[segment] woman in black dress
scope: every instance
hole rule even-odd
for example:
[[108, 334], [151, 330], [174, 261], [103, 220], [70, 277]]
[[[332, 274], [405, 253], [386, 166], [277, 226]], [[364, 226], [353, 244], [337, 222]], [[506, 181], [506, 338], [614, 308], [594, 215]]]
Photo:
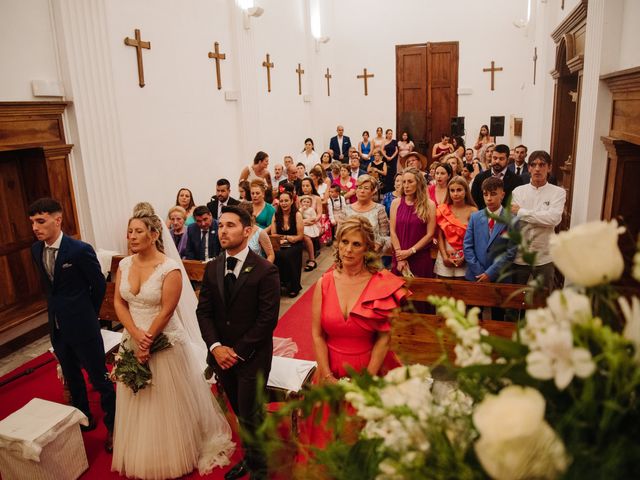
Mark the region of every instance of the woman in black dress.
[[387, 164], [387, 174], [384, 181], [384, 189], [383, 194], [394, 190], [394, 180], [397, 169], [398, 148], [397, 141], [393, 137], [393, 132], [390, 128], [385, 131], [386, 137], [383, 152], [383, 156]]
[[293, 298], [298, 295], [302, 287], [300, 283], [302, 264], [304, 229], [302, 215], [296, 208], [293, 196], [288, 190], [284, 190], [279, 193], [277, 209], [272, 220], [270, 234], [280, 236], [280, 249], [275, 252], [275, 263], [279, 270], [281, 284], [286, 287], [289, 296]]

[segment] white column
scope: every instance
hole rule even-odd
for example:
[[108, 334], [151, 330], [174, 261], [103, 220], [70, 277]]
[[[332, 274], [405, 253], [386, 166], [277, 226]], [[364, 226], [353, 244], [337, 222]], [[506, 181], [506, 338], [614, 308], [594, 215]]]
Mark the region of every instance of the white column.
[[611, 117], [611, 94], [606, 85], [599, 80], [600, 75], [614, 71], [618, 62], [618, 54], [620, 39], [619, 27], [622, 23], [623, 5], [622, 0], [590, 0], [588, 4], [583, 80], [580, 104], [579, 125], [575, 165], [572, 208], [572, 225], [599, 219], [601, 215], [605, 182], [607, 154], [600, 138], [609, 133]]
[[126, 252], [125, 238], [126, 222], [132, 208], [125, 182], [126, 169], [119, 126], [106, 22], [105, 0], [51, 0], [52, 11], [61, 71], [67, 100], [71, 101], [67, 113], [68, 142], [75, 144], [71, 157], [71, 161], [82, 237], [97, 247]]
[[240, 93], [239, 104], [238, 127], [240, 134], [238, 138], [240, 143], [237, 150], [241, 156], [241, 167], [251, 164], [256, 152], [261, 148], [258, 144], [260, 123], [259, 122], [258, 79], [256, 73], [256, 63], [257, 59], [255, 54], [253, 30], [256, 27], [252, 25], [248, 30], [243, 27], [243, 11], [237, 4], [235, 0], [229, 0], [231, 38], [234, 57], [233, 61], [236, 83], [234, 89]]

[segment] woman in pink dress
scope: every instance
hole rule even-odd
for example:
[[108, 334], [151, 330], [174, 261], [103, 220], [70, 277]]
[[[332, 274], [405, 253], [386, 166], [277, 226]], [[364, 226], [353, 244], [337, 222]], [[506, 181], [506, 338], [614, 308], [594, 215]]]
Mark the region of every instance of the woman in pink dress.
[[348, 376], [346, 366], [358, 371], [366, 370], [373, 375], [379, 375], [400, 365], [395, 356], [389, 349], [390, 337], [389, 314], [401, 304], [408, 292], [404, 286], [405, 280], [379, 268], [379, 259], [375, 253], [375, 240], [372, 226], [365, 217], [355, 216], [344, 221], [336, 235], [335, 267], [324, 274], [317, 283], [314, 293], [312, 312], [312, 334], [316, 358], [318, 365], [317, 375], [320, 382], [335, 383], [339, 378]]
[[[453, 169], [448, 163], [444, 162], [435, 163], [434, 176], [435, 183], [428, 186], [428, 193], [429, 197], [436, 205], [436, 206], [444, 202], [446, 196], [448, 183], [453, 175]], [[433, 163], [430, 167], [434, 167]]]

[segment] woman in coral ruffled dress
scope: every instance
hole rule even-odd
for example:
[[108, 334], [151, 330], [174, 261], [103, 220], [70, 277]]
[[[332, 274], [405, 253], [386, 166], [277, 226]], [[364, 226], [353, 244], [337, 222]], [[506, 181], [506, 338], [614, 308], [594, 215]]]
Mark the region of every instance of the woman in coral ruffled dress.
[[346, 366], [358, 371], [366, 370], [376, 376], [400, 365], [395, 356], [389, 349], [390, 337], [389, 313], [399, 306], [408, 293], [404, 285], [404, 280], [379, 267], [379, 258], [375, 253], [375, 240], [372, 226], [365, 217], [354, 216], [343, 222], [336, 236], [335, 268], [325, 273], [316, 285], [313, 302], [312, 319], [312, 334], [318, 369], [318, 377], [321, 382], [332, 383], [348, 375]]

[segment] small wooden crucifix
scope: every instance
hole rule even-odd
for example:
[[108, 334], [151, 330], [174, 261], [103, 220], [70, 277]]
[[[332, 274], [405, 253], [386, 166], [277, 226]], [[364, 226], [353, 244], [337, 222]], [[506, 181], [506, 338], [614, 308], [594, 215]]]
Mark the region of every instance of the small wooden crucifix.
[[534, 47], [534, 54], [532, 58], [533, 62], [533, 85], [537, 84], [536, 83], [536, 79], [537, 61], [538, 58], [537, 53], [537, 47]]
[[262, 66], [266, 68], [267, 70], [268, 92], [271, 92], [271, 83], [270, 68], [274, 68], [274, 64], [270, 60], [270, 56], [267, 52], [266, 56], [266, 60], [262, 62]]
[[303, 94], [302, 93], [302, 89], [301, 82], [302, 74], [306, 73], [305, 72], [301, 67], [301, 65], [302, 64], [298, 63], [298, 67], [296, 70], [297, 75], [298, 73], [298, 77], [299, 95]]
[[491, 90], [494, 91], [495, 89], [494, 76], [495, 72], [499, 71], [503, 71], [503, 67], [495, 67], [495, 63], [492, 59], [491, 64], [491, 68], [483, 68], [483, 72], [491, 72]]
[[125, 45], [132, 46], [136, 48], [136, 52], [138, 71], [139, 81], [139, 85], [141, 88], [145, 86], [143, 66], [142, 53], [142, 49], [151, 49], [151, 44], [147, 41], [142, 41], [140, 31], [139, 29], [135, 29], [135, 39], [131, 39], [130, 37], [126, 37], [124, 40]]
[[219, 53], [219, 42], [214, 42], [214, 52], [208, 52], [208, 58], [215, 59], [216, 69], [217, 88], [220, 90], [222, 88], [221, 81], [220, 64], [220, 60], [226, 60], [226, 53]]
[[364, 95], [367, 96], [368, 94], [368, 78], [373, 78], [375, 74], [368, 74], [366, 68], [364, 68], [363, 73], [362, 75], [357, 75], [358, 80], [359, 79], [364, 79]]
[[332, 74], [331, 76], [330, 71], [328, 67], [326, 70], [326, 74], [323, 76], [326, 78], [327, 84], [327, 95], [330, 96], [330, 79], [332, 78]]

